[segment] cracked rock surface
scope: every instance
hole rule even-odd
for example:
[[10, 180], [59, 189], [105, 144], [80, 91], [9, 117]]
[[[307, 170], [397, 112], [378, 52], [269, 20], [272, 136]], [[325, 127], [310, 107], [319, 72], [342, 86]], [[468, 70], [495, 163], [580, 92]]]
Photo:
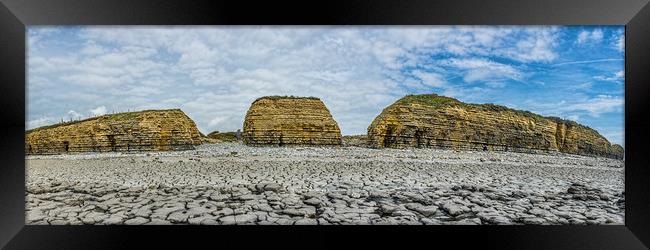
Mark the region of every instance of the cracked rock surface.
[[237, 143], [199, 145], [196, 150], [147, 153], [112, 153], [36, 156], [28, 156], [26, 163], [26, 225], [68, 225], [95, 224], [154, 225], [177, 224], [218, 225], [242, 224], [281, 225], [380, 224], [456, 224], [461, 225], [496, 224], [624, 224], [624, 164], [622, 160], [561, 154], [541, 155], [506, 152], [461, 152], [433, 149], [371, 149], [359, 147], [250, 147]]

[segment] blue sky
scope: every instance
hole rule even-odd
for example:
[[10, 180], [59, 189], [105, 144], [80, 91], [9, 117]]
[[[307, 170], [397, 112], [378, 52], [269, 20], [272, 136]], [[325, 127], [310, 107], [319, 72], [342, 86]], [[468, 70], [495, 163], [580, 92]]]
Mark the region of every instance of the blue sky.
[[214, 131], [232, 131], [242, 127], [244, 116], [252, 101], [261, 96], [270, 95], [316, 96], [323, 100], [345, 134], [365, 134], [369, 123], [387, 106], [406, 94], [437, 93], [473, 103], [493, 103], [573, 120], [596, 129], [613, 143], [622, 144], [624, 136], [624, 26], [372, 26], [362, 27], [246, 26], [242, 27], [144, 26], [30, 26], [27, 32], [28, 47], [27, 124], [28, 129], [65, 120], [86, 118], [107, 113], [147, 109], [180, 108], [192, 118], [203, 133]]

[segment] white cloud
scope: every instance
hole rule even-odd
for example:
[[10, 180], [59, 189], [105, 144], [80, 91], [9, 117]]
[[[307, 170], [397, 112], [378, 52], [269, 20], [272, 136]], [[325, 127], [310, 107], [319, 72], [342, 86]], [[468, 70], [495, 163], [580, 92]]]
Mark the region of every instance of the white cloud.
[[506, 86], [506, 82], [504, 81], [492, 80], [494, 81], [487, 81], [485, 84], [490, 87], [495, 88], [502, 88]]
[[105, 106], [100, 106], [98, 107], [90, 110], [90, 111], [93, 116], [99, 116], [103, 115], [107, 113], [107, 110]]
[[443, 75], [433, 72], [428, 72], [419, 70], [414, 72], [413, 71], [414, 77], [415, 76], [420, 79], [422, 84], [433, 87], [440, 87], [445, 86], [446, 82]]
[[[598, 95], [590, 97], [583, 94], [573, 95], [572, 99], [566, 99], [557, 101], [537, 100], [528, 99], [524, 102], [525, 110], [540, 114], [547, 116], [554, 116], [579, 121], [585, 116], [588, 116], [592, 118], [601, 119], [603, 114], [622, 113], [624, 105], [624, 99], [622, 96], [606, 95]], [[623, 130], [619, 126], [618, 130]]]
[[89, 55], [96, 55], [105, 53], [106, 51], [103, 47], [98, 45], [94, 42], [89, 40], [79, 52], [82, 54]]
[[623, 70], [615, 73], [613, 75], [607, 76], [600, 75], [592, 77], [594, 78], [594, 79], [602, 81], [621, 82], [621, 84], [624, 79], [624, 72]]
[[586, 31], [583, 31], [579, 33], [577, 40], [578, 43], [582, 43], [586, 42], [589, 38], [590, 36], [590, 32]]
[[603, 33], [601, 29], [597, 29], [593, 31], [592, 31], [591, 35], [591, 39], [595, 41], [599, 41], [602, 40], [603, 36]]
[[576, 42], [579, 44], [584, 44], [590, 42], [600, 42], [603, 38], [603, 31], [600, 29], [596, 29], [592, 31], [581, 31], [578, 35]]
[[587, 90], [592, 88], [593, 86], [594, 85], [590, 82], [587, 82], [583, 83], [572, 85], [567, 88], [570, 90]]
[[[464, 102], [473, 103], [485, 103], [484, 97], [488, 96], [492, 96], [500, 94], [500, 90], [492, 88], [476, 87], [466, 88], [448, 87], [443, 90], [442, 95], [455, 98], [460, 100]], [[510, 105], [511, 108], [517, 108], [513, 105]]]
[[71, 120], [78, 120], [82, 118], [84, 116], [79, 113], [73, 110], [70, 110], [64, 118], [66, 121]]
[[598, 117], [602, 114], [611, 112], [620, 111], [624, 104], [624, 99], [621, 97], [612, 96], [608, 95], [599, 95], [585, 101], [578, 103], [571, 104], [559, 109], [565, 112], [578, 111], [586, 111], [593, 117]]
[[52, 123], [51, 119], [48, 117], [41, 117], [41, 118], [30, 120], [27, 123], [27, 130], [39, 127]]
[[620, 131], [620, 129], [616, 128], [605, 127], [607, 128], [598, 129], [603, 132], [600, 134], [606, 137], [610, 143], [612, 143], [620, 145], [624, 147], [624, 143], [625, 131]]
[[211, 120], [210, 119], [209, 125], [214, 127], [215, 126], [219, 125], [220, 124], [225, 121], [228, 117], [216, 117]]
[[625, 48], [625, 37], [624, 33], [621, 32], [621, 33], [615, 36], [613, 40], [613, 44], [614, 48], [620, 52], [624, 52]]
[[529, 29], [528, 31], [529, 35], [525, 37], [516, 43], [517, 50], [509, 51], [508, 55], [515, 59], [525, 62], [536, 62], [534, 61], [549, 62], [555, 60], [558, 56], [554, 49], [557, 44], [557, 28], [544, 28], [542, 29]]
[[[70, 110], [63, 104], [67, 100], [76, 100], [79, 104], [77, 110], [96, 110], [101, 103], [115, 105], [105, 108], [117, 111], [156, 108], [180, 108], [192, 118], [203, 132], [235, 130], [241, 128], [246, 111], [255, 98], [266, 95], [290, 95], [317, 96], [324, 101], [345, 134], [364, 134], [370, 122], [383, 108], [414, 89], [423, 92], [432, 92], [432, 88], [440, 88], [446, 93], [478, 101], [490, 88], [452, 89], [450, 73], [459, 73], [466, 82], [484, 82], [487, 87], [502, 88], [508, 80], [524, 81], [527, 76], [517, 68], [485, 58], [498, 58], [519, 63], [538, 62], [551, 62], [557, 59], [558, 28], [538, 26], [530, 27], [433, 26], [427, 27], [302, 28], [266, 27], [93, 27], [81, 29], [77, 35], [78, 44], [74, 52], [52, 55], [29, 49], [30, 105], [36, 105], [38, 99], [50, 100], [49, 110]], [[432, 55], [447, 55], [463, 59], [432, 62]], [[58, 88], [31, 88], [37, 84], [54, 86]], [[51, 117], [59, 117], [55, 111], [47, 111]], [[46, 44], [42, 37], [33, 44]]]
[[619, 71], [615, 73], [615, 76], [620, 78], [624, 78], [625, 74], [626, 73], [622, 70], [620, 71]]
[[61, 27], [45, 27], [31, 26], [27, 28], [27, 44], [29, 50], [39, 50], [45, 46], [48, 41], [48, 39], [52, 37], [61, 33], [62, 29]]
[[588, 60], [575, 61], [571, 61], [553, 64], [552, 66], [562, 66], [566, 65], [583, 64], [599, 63], [604, 62], [618, 61], [622, 61], [625, 59], [621, 58], [610, 58], [606, 59], [602, 59]]
[[502, 87], [502, 82], [507, 79], [518, 80], [522, 79], [523, 75], [520, 71], [509, 65], [499, 63], [485, 59], [472, 58], [470, 59], [452, 59], [441, 62], [440, 65], [451, 66], [461, 70], [464, 74], [463, 78], [465, 82], [471, 83], [479, 81], [488, 83], [495, 87]]
[[115, 85], [125, 84], [128, 80], [128, 76], [119, 77], [115, 76], [105, 76], [94, 74], [73, 74], [71, 75], [67, 75], [60, 78], [61, 80], [72, 84], [88, 86], [101, 87], [109, 87]]

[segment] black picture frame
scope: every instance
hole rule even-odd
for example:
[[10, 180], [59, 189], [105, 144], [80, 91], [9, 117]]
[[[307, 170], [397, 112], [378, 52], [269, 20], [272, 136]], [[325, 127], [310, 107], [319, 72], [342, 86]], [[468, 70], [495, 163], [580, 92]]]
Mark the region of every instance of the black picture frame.
[[[134, 243], [145, 243], [148, 248], [188, 248], [193, 244], [210, 244], [216, 247], [236, 247], [256, 245], [293, 245], [296, 239], [309, 241], [311, 245], [323, 247], [336, 247], [343, 244], [343, 240], [359, 241], [365, 246], [389, 243], [408, 244], [414, 243], [435, 246], [451, 243], [455, 246], [477, 245], [490, 249], [647, 249], [650, 244], [650, 167], [648, 163], [650, 134], [646, 130], [650, 125], [649, 118], [650, 94], [650, 7], [647, 0], [578, 0], [564, 1], [508, 0], [490, 1], [472, 0], [440, 1], [332, 1], [274, 2], [222, 1], [68, 0], [0, 0], [0, 162], [0, 245], [8, 249], [68, 249], [125, 248]], [[624, 226], [467, 226], [397, 227], [391, 226], [249, 227], [245, 226], [225, 227], [190, 226], [25, 226], [25, 175], [24, 140], [26, 104], [25, 30], [30, 25], [222, 25], [258, 24], [279, 25], [569, 25], [625, 25], [626, 34], [625, 51], [625, 187], [626, 205]], [[247, 236], [235, 241], [234, 236]]]

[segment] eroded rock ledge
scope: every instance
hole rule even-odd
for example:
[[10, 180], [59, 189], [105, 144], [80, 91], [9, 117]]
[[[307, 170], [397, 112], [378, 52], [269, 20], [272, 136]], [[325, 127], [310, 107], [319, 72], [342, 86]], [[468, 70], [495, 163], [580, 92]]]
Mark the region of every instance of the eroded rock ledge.
[[260, 98], [253, 102], [245, 117], [242, 137], [245, 144], [254, 146], [271, 145], [283, 146], [290, 145], [341, 145], [341, 135], [339, 127], [324, 104], [320, 99], [313, 97], [300, 97], [271, 96]]
[[53, 154], [73, 152], [138, 151], [161, 150], [175, 150], [192, 149], [201, 142], [199, 132], [194, 122], [180, 109], [171, 109], [169, 110], [149, 110], [136, 112], [120, 113], [96, 117], [88, 119], [38, 128], [26, 132], [26, 140], [25, 149], [27, 154]]
[[460, 149], [528, 152], [551, 151], [591, 156], [600, 156], [619, 159], [623, 159], [623, 149], [620, 145], [612, 144], [595, 130], [575, 122], [553, 117], [545, 117], [526, 111], [515, 110], [502, 106], [490, 104], [467, 104], [452, 98], [431, 94], [427, 95], [409, 95], [399, 100], [385, 109], [372, 123], [367, 130], [370, 146], [376, 148], [434, 147]]

